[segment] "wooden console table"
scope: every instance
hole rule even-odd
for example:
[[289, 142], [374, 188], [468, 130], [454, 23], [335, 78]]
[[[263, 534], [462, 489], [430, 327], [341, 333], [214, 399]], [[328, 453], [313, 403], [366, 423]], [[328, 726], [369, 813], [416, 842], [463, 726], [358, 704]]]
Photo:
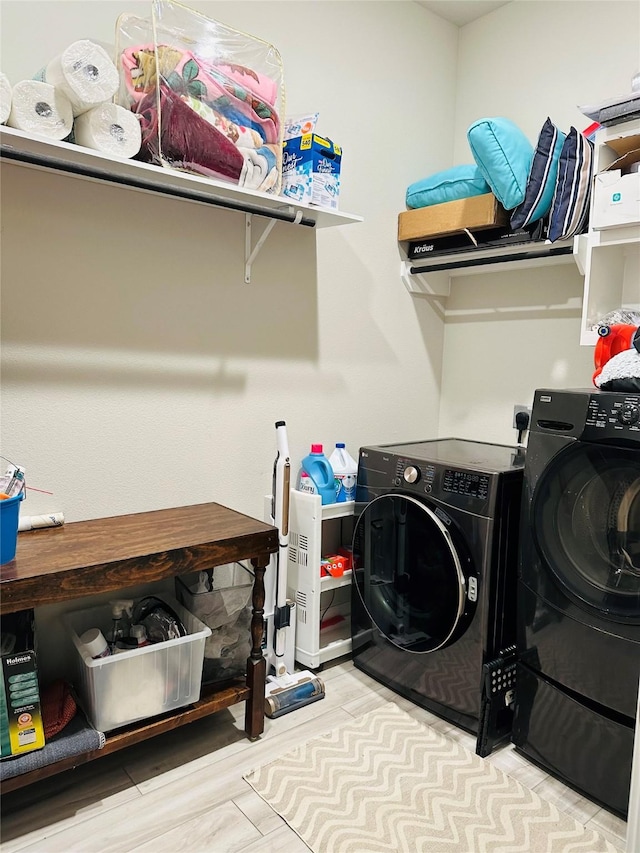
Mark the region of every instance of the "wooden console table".
[[204, 686], [200, 701], [165, 715], [140, 722], [107, 735], [106, 744], [102, 749], [72, 757], [4, 781], [2, 787], [7, 792], [87, 762], [221, 710], [242, 701], [246, 701], [245, 730], [249, 738], [256, 738], [263, 732], [266, 665], [261, 649], [265, 595], [264, 574], [271, 555], [278, 551], [278, 534], [276, 528], [215, 503], [202, 504], [80, 522], [19, 534], [15, 560], [0, 566], [0, 615], [110, 591], [211, 568], [231, 562], [250, 559], [254, 569], [251, 634], [252, 648], [247, 664], [247, 677], [221, 690]]

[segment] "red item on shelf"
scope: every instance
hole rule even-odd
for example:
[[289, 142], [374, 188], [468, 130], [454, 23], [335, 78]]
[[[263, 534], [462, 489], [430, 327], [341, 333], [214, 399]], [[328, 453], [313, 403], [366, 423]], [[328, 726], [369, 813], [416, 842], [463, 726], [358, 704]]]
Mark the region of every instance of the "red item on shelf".
[[345, 621], [345, 617], [341, 615], [336, 615], [321, 622], [320, 627], [320, 631]]
[[77, 706], [72, 694], [70, 686], [64, 681], [58, 678], [42, 691], [41, 700], [41, 712], [45, 736], [45, 740], [48, 740], [63, 730], [76, 714]]
[[634, 338], [639, 331], [640, 327], [628, 324], [602, 325], [598, 330], [599, 337], [594, 349], [594, 364], [596, 368], [592, 378], [594, 385], [604, 366], [613, 356], [630, 349], [634, 346]]

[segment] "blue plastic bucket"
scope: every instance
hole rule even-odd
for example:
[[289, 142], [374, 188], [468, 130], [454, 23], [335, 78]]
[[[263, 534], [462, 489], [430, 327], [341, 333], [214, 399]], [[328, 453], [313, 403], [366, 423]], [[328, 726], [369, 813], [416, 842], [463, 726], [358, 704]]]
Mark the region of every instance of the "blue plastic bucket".
[[0, 500], [0, 564], [6, 563], [12, 560], [15, 556], [17, 541], [18, 530], [19, 510], [20, 502], [23, 496], [22, 493], [13, 497]]

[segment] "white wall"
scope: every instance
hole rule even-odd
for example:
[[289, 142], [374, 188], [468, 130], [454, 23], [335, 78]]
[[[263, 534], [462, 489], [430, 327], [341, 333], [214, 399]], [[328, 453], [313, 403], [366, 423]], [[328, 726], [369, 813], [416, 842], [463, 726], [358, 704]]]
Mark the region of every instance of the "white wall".
[[[319, 130], [344, 147], [341, 209], [365, 216], [365, 223], [319, 231], [278, 223], [254, 265], [251, 285], [243, 283], [244, 215], [7, 165], [2, 165], [2, 453], [25, 466], [30, 485], [55, 492], [52, 497], [31, 491], [23, 510], [26, 514], [61, 509], [69, 521], [214, 500], [262, 518], [262, 496], [270, 491], [276, 420], [285, 418], [295, 462], [320, 440], [330, 452], [335, 441], [344, 440], [355, 456], [360, 444], [437, 436], [444, 324], [436, 305], [416, 304], [400, 282], [395, 226], [408, 182], [451, 165], [458, 29], [409, 2], [194, 2], [190, 5], [220, 21], [273, 43], [283, 55], [288, 114], [320, 110]], [[113, 42], [116, 17], [124, 10], [148, 14], [148, 2], [33, 2], [2, 0], [2, 68], [12, 82], [29, 76], [76, 38]]]
[[[320, 109], [320, 129], [344, 148], [342, 209], [364, 215], [365, 223], [317, 232], [278, 223], [254, 266], [252, 284], [242, 284], [244, 216], [2, 164], [2, 453], [25, 465], [31, 485], [54, 492], [53, 497], [30, 491], [25, 513], [62, 509], [69, 521], [214, 499], [260, 517], [274, 453], [273, 422], [286, 418], [294, 460], [306, 453], [309, 442], [346, 440], [354, 455], [360, 444], [450, 435], [511, 442], [511, 405], [530, 402], [535, 387], [589, 385], [593, 350], [577, 345], [582, 279], [572, 265], [454, 279], [443, 333], [441, 303], [409, 296], [399, 280], [395, 222], [409, 182], [456, 162], [470, 162], [465, 129], [478, 116], [509, 115], [533, 141], [547, 114], [563, 128], [588, 124], [576, 105], [626, 91], [640, 63], [637, 2], [513, 2], [459, 30], [411, 2], [195, 2], [200, 11], [276, 44], [284, 60], [288, 114]], [[4, 2], [0, 5], [2, 67], [13, 82], [30, 74], [74, 39], [84, 36], [111, 42], [120, 11], [148, 12], [147, 2]], [[608, 30], [617, 21], [615, 42], [593, 36]]]
[[[586, 128], [590, 122], [577, 108], [630, 92], [631, 78], [640, 68], [640, 4], [636, 2], [556, 2], [517, 0], [464, 27], [460, 31], [454, 163], [472, 162], [465, 131], [478, 118], [501, 115], [512, 119], [535, 145], [540, 128], [548, 115], [563, 130]], [[530, 405], [537, 387], [590, 387], [593, 370], [593, 347], [579, 347], [582, 278], [574, 266], [556, 266], [455, 278], [446, 315], [440, 433], [507, 443], [516, 440], [512, 425], [513, 403]]]

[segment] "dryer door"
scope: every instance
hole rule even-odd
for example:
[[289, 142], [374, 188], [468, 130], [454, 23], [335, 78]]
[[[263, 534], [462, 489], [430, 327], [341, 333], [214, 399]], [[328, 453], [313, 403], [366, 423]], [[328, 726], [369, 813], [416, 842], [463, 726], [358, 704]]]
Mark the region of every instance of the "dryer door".
[[470, 623], [475, 609], [478, 592], [478, 579], [458, 533], [449, 517], [439, 509], [434, 510], [412, 497], [394, 494], [377, 497], [367, 505], [358, 518], [354, 532], [354, 581], [357, 592], [372, 621], [388, 640], [405, 651], [423, 653], [442, 649], [460, 637]]
[[640, 456], [637, 451], [621, 447], [577, 442], [554, 458], [540, 478], [532, 499], [530, 521], [538, 552], [564, 591], [584, 610], [594, 612], [613, 621], [640, 624]]

